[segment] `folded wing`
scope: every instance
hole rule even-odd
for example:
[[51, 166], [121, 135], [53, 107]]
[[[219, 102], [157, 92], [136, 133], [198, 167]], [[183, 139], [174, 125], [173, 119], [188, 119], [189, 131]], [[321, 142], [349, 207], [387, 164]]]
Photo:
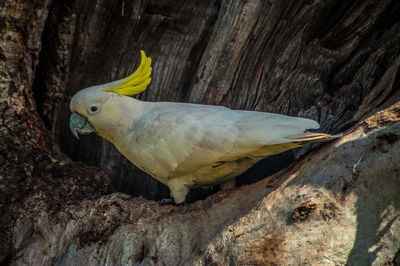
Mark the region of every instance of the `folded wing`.
[[318, 128], [319, 124], [315, 121], [303, 118], [290, 117], [276, 114], [246, 111], [237, 111], [222, 107], [201, 105], [172, 103], [153, 103], [149, 109], [134, 126], [131, 138], [131, 145], [135, 145], [135, 156], [141, 165], [155, 176], [165, 178], [182, 175], [189, 173], [196, 169], [221, 161], [235, 160], [248, 156], [265, 156], [263, 150], [274, 146], [298, 141], [299, 137], [303, 136], [306, 129]]

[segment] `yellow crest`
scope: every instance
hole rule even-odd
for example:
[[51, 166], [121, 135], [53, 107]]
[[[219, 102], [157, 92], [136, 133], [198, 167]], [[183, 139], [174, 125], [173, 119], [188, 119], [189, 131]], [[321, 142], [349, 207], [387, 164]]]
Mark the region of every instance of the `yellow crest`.
[[147, 57], [146, 56], [143, 50], [141, 50], [141, 61], [139, 66], [135, 72], [121, 81], [123, 83], [103, 90], [109, 92], [114, 92], [123, 95], [128, 96], [132, 96], [141, 92], [144, 91], [151, 81], [151, 77], [150, 79], [152, 69], [151, 66], [151, 58]]

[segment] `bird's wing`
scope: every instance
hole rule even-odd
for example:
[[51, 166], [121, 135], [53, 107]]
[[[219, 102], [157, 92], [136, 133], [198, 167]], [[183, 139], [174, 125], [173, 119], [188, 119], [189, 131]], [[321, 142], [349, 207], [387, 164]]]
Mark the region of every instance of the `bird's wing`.
[[235, 123], [238, 133], [234, 147], [235, 150], [247, 151], [250, 156], [259, 157], [263, 157], [278, 153], [297, 147], [302, 146], [304, 141], [297, 139], [309, 134], [305, 131], [308, 129], [315, 129], [319, 128], [319, 123], [313, 120], [299, 117], [294, 117], [271, 113], [247, 111], [241, 111], [242, 117]]
[[235, 160], [250, 154], [265, 146], [292, 142], [284, 137], [299, 136], [306, 129], [319, 127], [318, 123], [312, 120], [259, 112], [243, 111], [235, 111], [224, 107], [188, 104], [166, 103], [152, 103], [151, 107], [134, 125], [130, 142], [134, 147], [136, 160], [145, 171], [152, 172], [154, 176], [165, 178], [172, 175], [179, 175], [191, 172], [201, 167], [221, 161]]

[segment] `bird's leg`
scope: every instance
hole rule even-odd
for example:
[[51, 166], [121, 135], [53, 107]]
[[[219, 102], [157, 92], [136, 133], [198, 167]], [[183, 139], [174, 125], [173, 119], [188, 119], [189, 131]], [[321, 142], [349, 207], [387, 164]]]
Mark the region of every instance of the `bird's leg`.
[[178, 179], [172, 179], [167, 184], [170, 190], [170, 193], [174, 200], [176, 204], [180, 204], [184, 203], [187, 195], [189, 191], [189, 189], [187, 185], [183, 183]]
[[236, 184], [236, 178], [234, 178], [236, 177], [232, 178], [224, 182], [219, 184], [221, 190], [226, 190], [230, 189], [235, 188]]

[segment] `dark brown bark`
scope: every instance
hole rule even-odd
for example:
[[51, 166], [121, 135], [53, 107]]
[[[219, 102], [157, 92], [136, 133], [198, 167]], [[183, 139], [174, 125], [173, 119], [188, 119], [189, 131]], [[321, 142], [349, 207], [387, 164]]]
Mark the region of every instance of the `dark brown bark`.
[[[70, 97], [77, 91], [85, 87], [110, 81], [128, 75], [135, 67], [139, 58], [139, 50], [144, 49], [153, 59], [154, 70], [152, 85], [139, 98], [151, 101], [179, 101], [225, 105], [231, 108], [267, 111], [308, 117], [319, 120], [325, 132], [340, 132], [340, 126], [352, 118], [366, 95], [375, 88], [370, 100], [356, 115], [357, 120], [372, 106], [378, 106], [390, 93], [379, 86], [380, 79], [384, 74], [393, 75], [390, 69], [399, 53], [398, 38], [399, 27], [395, 18], [399, 13], [395, 2], [390, 1], [341, 4], [331, 0], [320, 3], [296, 1], [247, 1], [200, 1], [189, 4], [184, 1], [140, 1], [130, 2], [105, 0], [96, 2], [74, 0], [67, 4], [61, 1], [53, 3], [43, 36], [44, 43], [34, 88], [39, 107], [39, 112], [61, 148], [72, 158], [100, 168], [109, 174], [117, 190], [136, 196], [142, 195], [150, 199], [160, 199], [168, 196], [168, 190], [161, 184], [139, 170], [117, 152], [111, 144], [93, 135], [78, 141], [73, 138], [68, 129], [68, 106]], [[258, 177], [264, 177], [263, 172], [257, 172]], [[262, 169], [275, 165], [275, 161]]]
[[[356, 1], [345, 3], [337, 1], [137, 1], [21, 1], [7, 0], [0, 4], [0, 208], [0, 261], [17, 264], [96, 263], [138, 263], [251, 264], [313, 262], [343, 264], [394, 262], [399, 240], [400, 200], [398, 194], [399, 158], [400, 42], [400, 3], [396, 1]], [[68, 104], [72, 95], [81, 88], [121, 78], [132, 72], [137, 63], [141, 48], [153, 59], [153, 79], [150, 87], [138, 98], [151, 101], [180, 101], [224, 105], [231, 108], [267, 111], [313, 118], [321, 122], [321, 131], [336, 133], [351, 128], [355, 131], [337, 142], [318, 149], [287, 170], [255, 184], [215, 195], [184, 207], [161, 206], [156, 202], [109, 193], [114, 190], [152, 199], [159, 199], [168, 195], [168, 189], [135, 168], [108, 143], [96, 136], [88, 136], [76, 141], [68, 130]], [[262, 168], [258, 175], [267, 176], [266, 170]], [[304, 149], [296, 152], [297, 156], [304, 153]]]

